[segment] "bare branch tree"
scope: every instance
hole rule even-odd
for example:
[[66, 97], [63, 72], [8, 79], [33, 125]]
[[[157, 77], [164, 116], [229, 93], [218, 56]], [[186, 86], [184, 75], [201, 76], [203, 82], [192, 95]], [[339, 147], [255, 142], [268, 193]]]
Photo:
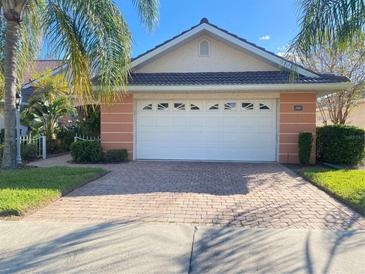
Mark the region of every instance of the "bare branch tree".
[[309, 54], [304, 54], [300, 51], [292, 51], [288, 53], [286, 57], [318, 73], [326, 73], [345, 76], [349, 78], [353, 83], [353, 87], [349, 89], [336, 92], [330, 92], [318, 98], [317, 105], [325, 125], [330, 121], [334, 124], [345, 124], [353, 108], [357, 105], [365, 86], [365, 33], [360, 34], [362, 35], [357, 36], [355, 41], [352, 45], [345, 48], [341, 47], [336, 48], [329, 42], [320, 46], [313, 48]]

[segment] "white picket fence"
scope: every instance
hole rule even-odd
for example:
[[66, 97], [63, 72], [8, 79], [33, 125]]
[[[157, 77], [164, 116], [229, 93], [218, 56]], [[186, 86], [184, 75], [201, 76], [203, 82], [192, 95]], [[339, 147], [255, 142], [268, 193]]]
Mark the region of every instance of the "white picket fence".
[[23, 144], [31, 144], [35, 145], [36, 149], [37, 156], [43, 159], [46, 159], [47, 157], [46, 140], [46, 136], [40, 135], [34, 136], [28, 135], [26, 136], [20, 136], [20, 143]]
[[76, 134], [74, 137], [74, 142], [81, 141], [96, 141], [100, 142], [100, 137], [98, 136], [92, 136], [82, 135]]

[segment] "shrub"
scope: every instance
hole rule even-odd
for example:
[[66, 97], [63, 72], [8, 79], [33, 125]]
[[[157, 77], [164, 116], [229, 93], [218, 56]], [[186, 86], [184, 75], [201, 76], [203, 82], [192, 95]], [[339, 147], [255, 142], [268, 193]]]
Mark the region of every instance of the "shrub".
[[301, 164], [308, 165], [310, 161], [311, 151], [312, 149], [313, 137], [311, 132], [302, 132], [300, 133], [299, 134], [299, 139], [298, 143], [299, 147], [299, 160]]
[[57, 140], [53, 139], [51, 139], [47, 138], [46, 143], [47, 141], [46, 149], [47, 147], [47, 153], [50, 154], [56, 153], [59, 152], [58, 149], [57, 144]]
[[70, 151], [70, 147], [71, 145], [74, 141], [74, 136], [78, 133], [80, 133], [80, 131], [79, 127], [75, 126], [70, 126], [72, 127], [63, 127], [57, 134], [57, 140], [59, 141], [57, 145], [59, 150], [64, 151]]
[[[21, 154], [22, 160], [27, 161], [31, 161], [37, 159], [37, 150], [36, 145], [32, 144], [22, 144], [21, 147]], [[2, 161], [2, 160], [4, 145], [0, 144], [0, 165]]]
[[93, 163], [100, 162], [102, 159], [102, 151], [100, 143], [96, 141], [80, 141], [72, 143], [70, 148], [71, 150], [71, 155], [74, 162], [79, 163]]
[[2, 144], [0, 144], [0, 166], [2, 162], [3, 153], [4, 145]]
[[0, 144], [3, 144], [4, 142], [5, 133], [5, 129], [4, 128], [0, 130]]
[[31, 161], [37, 159], [37, 148], [35, 144], [22, 144], [21, 149], [21, 156], [24, 161]]
[[113, 150], [109, 150], [104, 153], [103, 157], [103, 161], [107, 163], [114, 163], [127, 161], [128, 157], [128, 153], [126, 149], [115, 149]]
[[360, 163], [364, 159], [365, 153], [365, 131], [359, 128], [351, 126], [339, 125], [333, 125], [317, 128], [317, 158], [319, 161], [337, 164], [354, 165]]

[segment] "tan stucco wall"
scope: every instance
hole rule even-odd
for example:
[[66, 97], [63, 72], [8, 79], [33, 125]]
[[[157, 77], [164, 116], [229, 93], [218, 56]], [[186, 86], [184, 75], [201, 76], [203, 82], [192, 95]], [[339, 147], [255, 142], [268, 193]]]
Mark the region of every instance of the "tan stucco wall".
[[[211, 37], [205, 36], [200, 36], [179, 47], [176, 48], [155, 60], [136, 69], [136, 72], [142, 72], [146, 73], [157, 72], [221, 72], [244, 71], [268, 71], [279, 70], [276, 67], [231, 46]], [[200, 57], [198, 53], [198, 44], [205, 39], [210, 42], [210, 57]]]
[[[365, 129], [365, 100], [362, 100], [351, 112], [348, 118], [346, 123], [350, 125], [353, 125]], [[317, 126], [323, 126], [323, 119], [321, 113], [318, 111], [317, 110], [316, 116], [316, 120]], [[331, 121], [329, 120], [328, 119], [327, 124], [331, 124]]]
[[131, 95], [120, 97], [113, 105], [101, 105], [101, 143], [104, 150], [117, 149], [128, 149], [129, 159], [133, 159], [133, 96]]
[[[316, 94], [314, 93], [280, 93], [280, 100], [279, 135], [279, 163], [299, 163], [298, 154], [298, 136], [300, 132], [312, 132], [315, 141], [316, 123]], [[295, 105], [303, 105], [303, 111], [298, 112], [293, 110]], [[315, 144], [314, 142], [311, 158], [311, 162], [315, 163]]]

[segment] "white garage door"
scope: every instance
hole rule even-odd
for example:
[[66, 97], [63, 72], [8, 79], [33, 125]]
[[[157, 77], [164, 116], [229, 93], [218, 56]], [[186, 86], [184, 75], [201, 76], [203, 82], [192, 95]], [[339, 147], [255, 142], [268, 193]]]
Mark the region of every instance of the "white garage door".
[[225, 160], [248, 161], [276, 161], [276, 100], [214, 100], [161, 100], [157, 101], [141, 100], [137, 104], [136, 131], [136, 159], [170, 159], [193, 160]]

